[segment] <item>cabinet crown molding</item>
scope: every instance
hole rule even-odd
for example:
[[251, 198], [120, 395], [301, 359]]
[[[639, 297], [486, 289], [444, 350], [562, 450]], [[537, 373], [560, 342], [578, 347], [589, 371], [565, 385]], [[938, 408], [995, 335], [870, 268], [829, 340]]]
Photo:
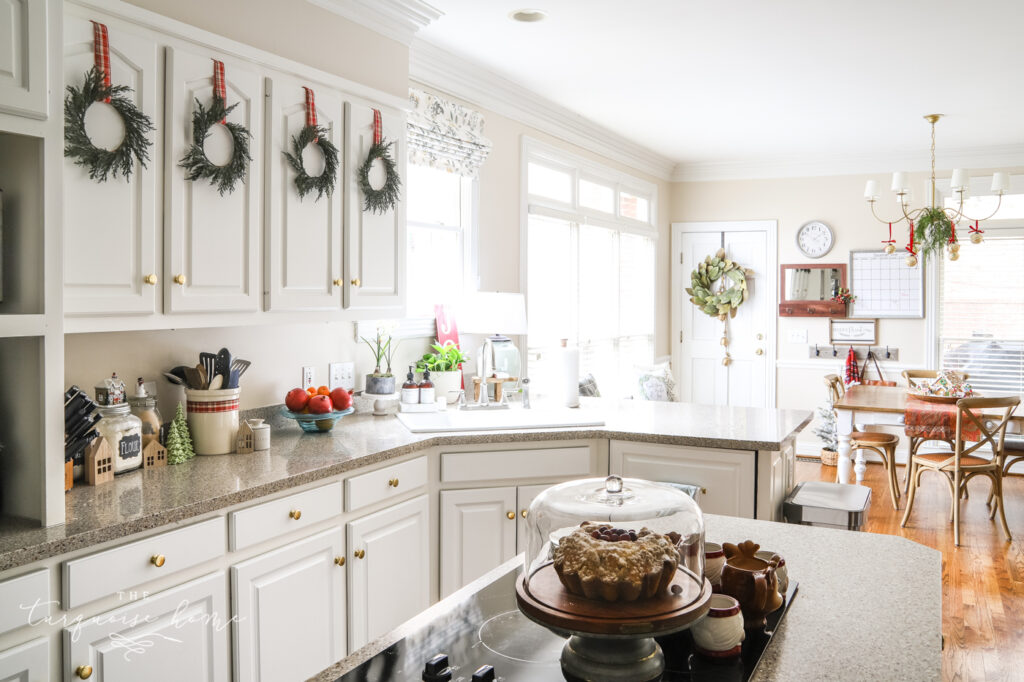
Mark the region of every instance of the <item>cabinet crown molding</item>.
[[411, 44], [417, 32], [442, 16], [443, 12], [420, 0], [307, 0], [312, 4], [328, 10], [407, 46]]

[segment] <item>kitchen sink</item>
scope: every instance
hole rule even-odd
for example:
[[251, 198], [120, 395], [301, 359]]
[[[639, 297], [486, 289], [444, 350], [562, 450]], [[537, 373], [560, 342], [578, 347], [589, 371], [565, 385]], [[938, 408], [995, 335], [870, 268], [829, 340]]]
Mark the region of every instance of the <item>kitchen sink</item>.
[[605, 422], [602, 414], [596, 410], [581, 408], [549, 407], [525, 409], [515, 407], [505, 410], [494, 410], [464, 411], [453, 408], [448, 410], [432, 413], [397, 413], [398, 419], [413, 433], [523, 429], [561, 428], [591, 426], [603, 426]]

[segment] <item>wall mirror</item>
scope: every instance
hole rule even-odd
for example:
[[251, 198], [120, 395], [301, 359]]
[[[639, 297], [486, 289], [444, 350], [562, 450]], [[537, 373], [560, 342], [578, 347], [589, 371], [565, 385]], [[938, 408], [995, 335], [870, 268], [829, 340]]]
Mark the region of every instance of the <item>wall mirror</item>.
[[789, 264], [780, 266], [780, 316], [845, 316], [846, 304], [831, 302], [839, 289], [847, 287], [846, 274], [846, 263], [821, 264]]

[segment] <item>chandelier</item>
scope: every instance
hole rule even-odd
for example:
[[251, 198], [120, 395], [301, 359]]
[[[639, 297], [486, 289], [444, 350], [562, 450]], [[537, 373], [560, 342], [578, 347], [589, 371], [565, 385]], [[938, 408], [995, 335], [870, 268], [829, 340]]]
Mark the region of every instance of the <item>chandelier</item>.
[[960, 245], [956, 232], [956, 223], [967, 222], [971, 242], [977, 244], [983, 240], [979, 222], [992, 218], [998, 211], [1004, 194], [1009, 188], [1009, 178], [1006, 172], [993, 173], [991, 192], [998, 196], [996, 208], [987, 216], [980, 218], [970, 218], [964, 212], [964, 201], [968, 193], [970, 179], [965, 169], [952, 170], [951, 187], [956, 208], [939, 206], [939, 198], [936, 189], [935, 156], [935, 125], [943, 114], [931, 114], [923, 117], [931, 124], [931, 149], [930, 205], [915, 209], [908, 208], [911, 200], [907, 172], [893, 172], [892, 184], [902, 216], [893, 220], [880, 217], [876, 211], [876, 203], [878, 199], [878, 182], [874, 180], [867, 181], [864, 196], [871, 207], [872, 215], [881, 222], [889, 224], [889, 240], [883, 240], [886, 254], [892, 254], [897, 250], [892, 235], [892, 225], [907, 221], [909, 228], [906, 263], [910, 267], [917, 266], [919, 250], [922, 259], [931, 254], [939, 254], [945, 249], [948, 253], [949, 259], [954, 261], [959, 258]]

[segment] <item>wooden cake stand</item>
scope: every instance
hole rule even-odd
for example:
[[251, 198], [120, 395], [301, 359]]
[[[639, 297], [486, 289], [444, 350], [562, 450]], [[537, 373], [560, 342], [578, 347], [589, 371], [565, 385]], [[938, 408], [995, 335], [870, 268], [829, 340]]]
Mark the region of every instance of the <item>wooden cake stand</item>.
[[707, 579], [700, 587], [685, 571], [678, 570], [668, 589], [654, 598], [629, 602], [606, 602], [575, 595], [564, 588], [552, 564], [547, 564], [535, 572], [527, 586], [524, 573], [516, 582], [517, 607], [531, 620], [569, 638], [561, 654], [562, 671], [567, 680], [589, 680], [597, 682], [646, 682], [660, 678], [665, 666], [664, 654], [653, 637], [671, 634], [686, 629], [707, 612], [712, 589]]

